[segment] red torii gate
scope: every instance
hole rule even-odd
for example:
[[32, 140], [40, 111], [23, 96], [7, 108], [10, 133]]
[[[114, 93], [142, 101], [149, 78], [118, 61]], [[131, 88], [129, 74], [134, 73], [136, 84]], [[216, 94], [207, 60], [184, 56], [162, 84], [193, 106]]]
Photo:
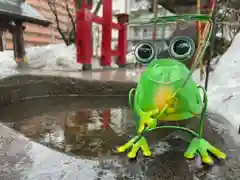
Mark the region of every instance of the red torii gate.
[[[103, 16], [101, 17], [97, 16], [91, 12], [92, 4], [87, 1], [89, 0], [83, 0], [81, 7], [77, 10], [76, 19], [76, 27], [77, 31], [76, 36], [77, 60], [77, 62], [83, 64], [84, 69], [91, 69], [92, 59], [93, 54], [92, 41], [92, 23], [102, 24], [102, 31], [101, 54], [101, 66], [111, 66], [111, 60], [112, 56], [118, 56], [117, 63], [120, 67], [126, 65], [127, 41], [127, 27], [126, 23], [128, 22], [128, 14], [117, 14], [118, 23], [114, 23], [112, 20], [112, 0], [102, 0], [103, 12]], [[111, 46], [112, 38], [112, 29], [118, 30], [118, 50], [112, 50]]]

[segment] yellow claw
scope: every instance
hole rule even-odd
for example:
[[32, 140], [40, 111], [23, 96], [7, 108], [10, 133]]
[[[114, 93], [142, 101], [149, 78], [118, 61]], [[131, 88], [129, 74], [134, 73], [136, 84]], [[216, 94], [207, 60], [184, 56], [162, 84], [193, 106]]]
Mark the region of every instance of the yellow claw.
[[131, 159], [136, 157], [138, 151], [140, 147], [139, 145], [135, 144], [134, 144], [131, 150], [128, 154], [127, 156]]
[[224, 153], [222, 152], [218, 152], [220, 153], [216, 154], [217, 157], [221, 159], [226, 159], [227, 157], [228, 156]]
[[205, 156], [207, 157], [202, 157], [202, 162], [203, 162], [210, 165], [213, 164], [213, 161], [211, 157], [209, 156]]
[[210, 144], [209, 151], [214, 154], [217, 158], [224, 159], [228, 158], [227, 157], [227, 155], [219, 150], [219, 149], [211, 145]]
[[117, 152], [120, 153], [125, 152], [129, 147], [125, 144], [117, 148]]
[[128, 142], [121, 146], [117, 148], [117, 152], [121, 153], [124, 152], [132, 146], [134, 145], [134, 141], [139, 137], [137, 136], [135, 136], [135, 137], [129, 140]]
[[193, 159], [195, 156], [195, 154], [188, 152], [187, 151], [184, 155], [185, 158], [188, 159]]
[[149, 151], [143, 151], [144, 156], [149, 157], [153, 156], [152, 155], [152, 153], [149, 149]]
[[144, 156], [150, 157], [151, 155], [152, 157], [152, 153], [146, 140], [143, 136], [140, 141], [142, 142], [140, 142], [141, 144], [141, 148], [143, 152]]
[[207, 151], [207, 149], [201, 149], [201, 147], [197, 150], [199, 150], [199, 153], [201, 157], [202, 161], [203, 162], [207, 164], [213, 164], [213, 160], [209, 155]]

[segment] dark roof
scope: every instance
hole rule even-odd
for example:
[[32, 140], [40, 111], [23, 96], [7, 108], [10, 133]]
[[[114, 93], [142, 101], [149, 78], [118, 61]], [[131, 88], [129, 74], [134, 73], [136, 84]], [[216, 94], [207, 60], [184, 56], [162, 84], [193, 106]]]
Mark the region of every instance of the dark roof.
[[0, 0], [0, 18], [1, 16], [5, 19], [14, 20], [24, 21], [22, 22], [27, 22], [44, 26], [47, 26], [51, 24], [51, 22], [46, 19], [41, 15], [32, 7], [24, 0]]

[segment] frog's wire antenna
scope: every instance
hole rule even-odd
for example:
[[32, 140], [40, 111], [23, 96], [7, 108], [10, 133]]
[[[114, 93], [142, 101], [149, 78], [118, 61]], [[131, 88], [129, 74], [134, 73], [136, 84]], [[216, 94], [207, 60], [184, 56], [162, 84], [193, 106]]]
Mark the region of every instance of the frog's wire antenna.
[[[202, 23], [201, 21], [197, 21], [197, 31], [198, 35], [197, 33], [198, 38], [197, 36], [198, 40], [197, 51], [199, 51], [199, 47], [201, 47], [201, 44], [203, 40]], [[202, 81], [202, 79], [204, 72], [203, 60], [200, 60], [199, 64], [200, 70], [200, 78]], [[201, 15], [201, 0], [197, 0], [197, 14]]]
[[205, 82], [205, 86], [204, 87], [207, 92], [209, 81], [209, 77], [211, 66], [211, 61], [214, 55], [214, 49], [216, 34], [216, 25], [217, 27], [216, 23], [217, 17], [216, 18], [217, 10], [217, 0], [210, 0], [210, 5], [211, 3], [213, 7], [212, 10], [212, 16], [213, 28], [211, 36], [210, 51], [210, 56], [208, 60], [207, 61], [205, 72], [206, 72]]
[[[154, 22], [152, 28], [153, 32], [152, 30], [152, 39], [154, 43], [155, 49], [157, 46], [157, 38], [156, 34], [157, 30], [157, 24], [158, 23]], [[153, 0], [153, 12], [154, 18], [157, 18], [158, 12], [158, 0]]]
[[207, 94], [206, 96], [207, 91], [209, 78], [210, 68], [211, 59], [213, 58], [213, 54], [214, 44], [216, 33], [216, 15], [217, 9], [216, 4], [217, 6], [217, 0], [208, 0], [210, 1], [209, 3], [211, 6], [210, 14], [212, 18], [211, 17], [212, 25], [212, 30], [210, 36], [211, 37], [210, 42], [210, 57], [207, 61], [206, 69], [205, 72], [206, 72], [205, 85], [202, 89], [204, 92], [203, 102], [205, 107], [203, 107], [203, 109], [201, 113], [200, 120], [200, 130], [199, 134], [202, 138], [203, 134], [203, 126], [204, 126], [203, 122], [206, 114], [207, 108]]

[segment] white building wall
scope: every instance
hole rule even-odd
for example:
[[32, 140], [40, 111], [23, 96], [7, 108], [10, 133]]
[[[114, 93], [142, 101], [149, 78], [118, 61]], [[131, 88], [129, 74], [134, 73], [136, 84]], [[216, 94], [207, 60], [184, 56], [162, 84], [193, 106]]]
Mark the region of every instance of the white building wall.
[[[150, 20], [150, 19], [154, 17], [154, 14], [149, 12], [149, 8], [148, 10], [149, 5], [148, 0], [131, 0], [130, 7], [129, 6], [131, 17], [130, 22], [135, 22], [134, 24], [129, 24], [128, 33], [129, 46], [129, 50], [130, 52], [133, 48], [136, 42], [143, 41], [150, 41], [152, 40], [153, 28], [153, 24], [149, 24], [147, 25], [141, 24], [141, 22], [145, 22]], [[172, 34], [176, 27], [174, 24], [169, 25], [163, 24], [159, 25], [158, 24], [157, 27], [156, 35], [156, 39], [160, 41], [163, 39], [165, 39], [169, 38]], [[157, 13], [158, 11], [157, 17], [163, 16], [169, 16], [174, 15], [169, 12], [169, 11], [165, 10], [160, 4], [157, 8], [158, 8]], [[139, 24], [137, 23], [136, 22], [139, 22]]]

